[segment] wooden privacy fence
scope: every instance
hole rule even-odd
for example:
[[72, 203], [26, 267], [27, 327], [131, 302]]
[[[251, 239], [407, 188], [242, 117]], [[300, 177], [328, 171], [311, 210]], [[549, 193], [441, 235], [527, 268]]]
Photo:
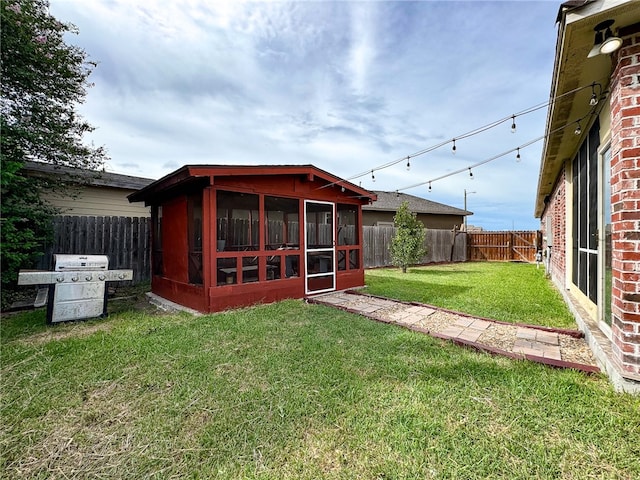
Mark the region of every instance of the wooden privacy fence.
[[540, 231], [502, 231], [498, 232], [468, 232], [468, 261], [521, 261], [533, 263], [535, 259], [536, 252], [541, 248], [541, 241], [542, 239]]
[[[133, 269], [134, 275], [133, 284], [150, 280], [150, 219], [145, 217], [118, 217], [56, 216], [54, 220], [54, 240], [47, 248], [37, 267], [48, 271], [53, 265], [52, 255], [56, 253], [67, 254], [106, 254], [110, 259], [109, 269]], [[469, 233], [427, 229], [425, 239], [426, 254], [420, 263], [456, 262], [489, 260], [508, 261], [516, 260], [534, 262], [535, 254], [541, 243], [541, 233], [537, 231], [513, 232], [477, 232]], [[394, 226], [363, 226], [364, 267], [369, 268], [391, 266], [390, 246], [395, 233]]]
[[[454, 232], [450, 230], [439, 230], [427, 229], [424, 244], [428, 252], [419, 263], [450, 262], [466, 262], [466, 234], [462, 232]], [[390, 251], [391, 242], [395, 234], [395, 226], [363, 226], [363, 232], [364, 264], [366, 268], [392, 266]]]
[[53, 223], [54, 233], [53, 242], [45, 250], [45, 255], [39, 260], [38, 269], [50, 270], [53, 266], [53, 254], [107, 255], [109, 259], [109, 269], [133, 269], [133, 283], [137, 283], [150, 280], [150, 231], [151, 225], [150, 218], [144, 217], [56, 216]]

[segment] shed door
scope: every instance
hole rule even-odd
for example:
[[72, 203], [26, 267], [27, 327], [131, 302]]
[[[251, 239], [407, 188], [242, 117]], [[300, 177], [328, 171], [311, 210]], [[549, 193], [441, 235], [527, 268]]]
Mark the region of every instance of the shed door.
[[334, 237], [335, 227], [334, 203], [309, 201], [305, 200], [305, 249], [306, 294], [327, 292], [335, 290], [335, 241]]

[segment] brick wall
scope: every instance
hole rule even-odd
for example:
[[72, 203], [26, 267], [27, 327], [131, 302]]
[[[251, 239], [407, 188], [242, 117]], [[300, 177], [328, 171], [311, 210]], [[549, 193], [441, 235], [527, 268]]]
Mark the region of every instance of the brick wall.
[[[551, 257], [549, 267], [549, 274], [556, 285], [560, 288], [565, 289], [566, 269], [566, 202], [565, 167], [563, 167], [559, 175], [555, 186], [548, 200], [545, 210], [541, 219], [541, 224], [543, 235], [547, 240], [544, 246], [553, 245], [551, 249]], [[549, 239], [548, 225], [551, 225], [551, 239]]]
[[626, 376], [640, 380], [640, 30], [623, 38], [624, 44], [614, 57], [617, 66], [612, 75], [610, 104], [611, 108], [612, 194], [612, 219], [613, 269], [612, 342], [614, 360]]

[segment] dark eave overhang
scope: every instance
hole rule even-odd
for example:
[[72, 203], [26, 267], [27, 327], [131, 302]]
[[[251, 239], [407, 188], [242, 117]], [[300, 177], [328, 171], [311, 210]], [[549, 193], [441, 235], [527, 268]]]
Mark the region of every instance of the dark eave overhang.
[[550, 100], [558, 99], [549, 106], [545, 132], [546, 138], [544, 144], [539, 174], [534, 213], [535, 217], [541, 217], [545, 207], [545, 200], [552, 192], [559, 173], [565, 162], [573, 158], [584, 137], [574, 134], [577, 119], [585, 118], [581, 123], [582, 131], [586, 133], [595, 119], [590, 113], [593, 108], [588, 104], [592, 92], [591, 88], [583, 88], [572, 93], [567, 93], [582, 87], [587, 87], [594, 82], [601, 84], [603, 93], [608, 90], [610, 76], [613, 68], [611, 55], [599, 55], [586, 58], [594, 43], [594, 27], [603, 20], [614, 19], [614, 31], [623, 30], [627, 27], [640, 21], [640, 3], [636, 0], [592, 0], [566, 2], [561, 6], [558, 18], [558, 36], [550, 96]]
[[63, 176], [71, 182], [80, 185], [84, 185], [113, 188], [127, 190], [137, 190], [143, 188], [153, 182], [153, 179], [132, 176], [102, 171], [97, 171], [59, 166], [49, 163], [37, 161], [25, 161], [22, 170], [29, 175], [35, 177], [59, 177]]
[[319, 180], [327, 186], [345, 187], [345, 194], [355, 198], [360, 198], [362, 202], [371, 202], [376, 200], [376, 194], [333, 175], [312, 165], [268, 165], [252, 166], [242, 165], [238, 166], [226, 165], [186, 165], [127, 197], [130, 202], [137, 202], [144, 201], [147, 205], [152, 204], [159, 199], [164, 198], [172, 192], [179, 191], [193, 185], [194, 182], [212, 185], [216, 177], [268, 176], [277, 175], [303, 176], [310, 181]]

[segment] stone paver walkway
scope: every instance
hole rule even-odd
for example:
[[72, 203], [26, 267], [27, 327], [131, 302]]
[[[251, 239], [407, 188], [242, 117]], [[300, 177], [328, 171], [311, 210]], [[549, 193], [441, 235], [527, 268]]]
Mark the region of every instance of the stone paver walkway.
[[595, 360], [580, 332], [527, 325], [520, 325], [473, 317], [463, 314], [444, 310], [431, 306], [397, 301], [346, 291], [319, 295], [309, 298], [310, 302], [328, 305], [362, 315], [375, 320], [402, 326], [439, 338], [453, 341], [458, 344], [472, 347], [484, 351], [513, 358], [525, 359], [558, 367], [579, 369], [588, 372], [599, 372]]

